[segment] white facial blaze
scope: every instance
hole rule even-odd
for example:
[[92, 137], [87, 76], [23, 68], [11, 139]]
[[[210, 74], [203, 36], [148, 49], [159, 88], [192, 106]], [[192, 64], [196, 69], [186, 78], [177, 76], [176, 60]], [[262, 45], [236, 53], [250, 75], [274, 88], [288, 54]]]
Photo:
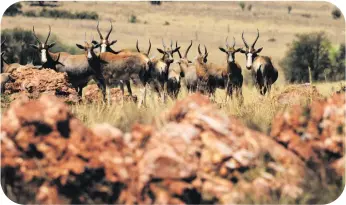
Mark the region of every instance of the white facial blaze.
[[106, 51], [106, 44], [101, 44], [101, 53], [107, 52]]
[[47, 50], [46, 49], [42, 49], [41, 52], [41, 59], [42, 63], [46, 63], [47, 61]]
[[92, 55], [90, 50], [88, 50], [87, 58], [90, 59], [92, 58]]
[[247, 56], [247, 60], [246, 65], [248, 68], [252, 66], [252, 53], [248, 53]]
[[232, 55], [229, 55], [228, 60], [228, 62], [233, 62], [234, 61]]

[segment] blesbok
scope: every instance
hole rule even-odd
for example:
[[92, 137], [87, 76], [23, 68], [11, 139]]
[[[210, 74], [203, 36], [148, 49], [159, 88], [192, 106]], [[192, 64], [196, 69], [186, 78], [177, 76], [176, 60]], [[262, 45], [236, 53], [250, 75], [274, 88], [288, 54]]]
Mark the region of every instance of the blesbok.
[[159, 48], [156, 49], [162, 54], [162, 58], [154, 58], [150, 60], [150, 68], [149, 72], [150, 76], [150, 80], [149, 83], [152, 89], [159, 93], [162, 102], [165, 102], [166, 98], [167, 87], [168, 75], [170, 66], [174, 61], [173, 55], [176, 52], [181, 48], [179, 47], [173, 49], [173, 43], [171, 40], [171, 47], [167, 48], [162, 38], [162, 43], [163, 49]]
[[[176, 65], [180, 67], [172, 67], [169, 72], [167, 89], [168, 93], [176, 97], [176, 96], [179, 92], [180, 84], [180, 82], [183, 82], [183, 85], [187, 88], [188, 92], [195, 92], [197, 88], [197, 80], [196, 67], [187, 57], [189, 51], [192, 46], [192, 40], [190, 44], [188, 47], [183, 57], [178, 49], [179, 60], [178, 61], [172, 65]], [[176, 47], [178, 47], [178, 43], [176, 41]]]
[[41, 55], [42, 67], [56, 70], [58, 72], [66, 72], [68, 76], [68, 80], [72, 85], [78, 92], [79, 96], [82, 96], [82, 90], [87, 84], [92, 77], [102, 91], [104, 97], [105, 99], [105, 83], [101, 72], [99, 67], [95, 66], [95, 64], [100, 64], [98, 58], [94, 52], [94, 49], [98, 47], [87, 43], [83, 46], [76, 44], [78, 48], [85, 49], [85, 54], [76, 55], [72, 55], [68, 53], [64, 52], [55, 53], [49, 52], [49, 49], [53, 47], [56, 43], [48, 44], [48, 40], [51, 33], [51, 28], [49, 25], [49, 32], [45, 42], [43, 44], [36, 35], [33, 26], [33, 34], [39, 44], [38, 46], [34, 45], [30, 45], [34, 48], [38, 50]]
[[268, 94], [269, 93], [271, 89], [271, 85], [277, 80], [278, 76], [278, 72], [276, 68], [274, 68], [270, 58], [267, 56], [260, 56], [257, 54], [262, 51], [263, 47], [259, 48], [260, 49], [255, 49], [255, 45], [259, 37], [259, 31], [257, 28], [257, 36], [255, 40], [251, 46], [248, 45], [244, 37], [244, 32], [242, 32], [242, 39], [246, 48], [246, 50], [241, 49], [240, 53], [241, 52], [244, 53], [246, 57], [246, 66], [248, 70], [251, 70], [254, 82], [257, 89], [259, 89], [261, 95], [265, 95], [268, 90]]
[[[104, 77], [106, 85], [107, 95], [108, 104], [110, 104], [110, 87], [121, 81], [125, 82], [131, 80], [129, 79], [135, 80], [139, 79], [140, 92], [141, 96], [138, 102], [138, 107], [145, 103], [146, 93], [146, 84], [148, 83], [149, 77], [150, 60], [149, 57], [141, 53], [133, 53], [135, 52], [127, 53], [121, 53], [117, 54], [109, 52], [105, 52], [99, 54], [99, 59], [101, 63], [100, 69], [103, 77]], [[122, 89], [122, 104], [123, 102], [124, 92]]]
[[219, 48], [222, 52], [226, 53], [227, 57], [227, 71], [228, 77], [226, 86], [227, 90], [226, 101], [228, 98], [228, 96], [233, 96], [233, 89], [235, 92], [236, 97], [243, 101], [242, 90], [243, 78], [241, 66], [235, 61], [235, 54], [241, 50], [242, 48], [235, 49], [235, 39], [233, 36], [233, 45], [229, 46], [228, 40], [228, 36], [226, 39], [226, 48], [220, 47]]
[[[110, 42], [109, 37], [113, 29], [112, 22], [110, 21], [111, 26], [109, 31], [108, 32], [104, 38], [99, 28], [99, 21], [96, 28], [100, 38], [100, 42], [98, 42], [95, 40], [94, 40], [91, 42], [95, 45], [99, 45], [100, 49], [100, 53], [109, 52], [115, 54], [119, 54], [119, 53], [123, 54], [127, 54], [131, 53], [131, 51], [123, 50], [119, 51], [115, 51], [110, 47], [113, 45], [118, 41], [116, 40], [111, 41]], [[125, 90], [123, 89], [125, 83], [130, 96], [132, 96], [132, 90], [131, 88], [130, 81], [123, 81], [121, 80], [117, 83], [119, 83], [122, 91]]]
[[[3, 50], [1, 53], [1, 73], [11, 73], [19, 67], [22, 66], [18, 63], [14, 63], [10, 64], [5, 60], [3, 56], [4, 54]], [[1, 48], [2, 48], [6, 40], [5, 38], [1, 44]]]
[[205, 46], [204, 45], [205, 49], [204, 55], [201, 51], [200, 48], [200, 43], [198, 46], [198, 55], [195, 59], [194, 64], [196, 69], [197, 81], [197, 91], [203, 93], [203, 94], [210, 93], [209, 88], [208, 81], [209, 77], [207, 61], [208, 54], [207, 50]]

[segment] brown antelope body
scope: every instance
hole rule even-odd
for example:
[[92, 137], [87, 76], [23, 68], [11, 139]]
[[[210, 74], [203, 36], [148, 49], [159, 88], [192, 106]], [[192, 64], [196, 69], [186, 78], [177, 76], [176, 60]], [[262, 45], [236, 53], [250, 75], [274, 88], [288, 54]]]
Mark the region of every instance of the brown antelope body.
[[[5, 60], [3, 56], [4, 54], [4, 52], [1, 52], [1, 73], [11, 73], [16, 69], [21, 66], [19, 63], [14, 63], [10, 64]], [[2, 48], [6, 40], [6, 38], [1, 44], [1, 48]]]
[[[179, 91], [180, 87], [180, 83], [181, 81], [186, 88], [187, 88], [188, 92], [195, 92], [197, 88], [197, 82], [198, 78], [197, 77], [196, 68], [195, 64], [188, 60], [187, 56], [189, 51], [192, 46], [192, 40], [186, 51], [183, 57], [180, 52], [181, 51], [178, 51], [179, 59], [174, 65], [178, 65], [179, 67], [180, 68], [172, 67], [172, 71], [170, 71], [168, 79], [168, 92], [172, 95], [177, 95]], [[176, 47], [178, 47], [177, 43], [176, 42]]]
[[241, 48], [235, 49], [235, 38], [233, 37], [234, 41], [232, 47], [230, 47], [228, 41], [228, 36], [226, 39], [226, 48], [219, 47], [219, 49], [227, 55], [227, 74], [228, 76], [226, 85], [227, 89], [227, 98], [228, 100], [228, 96], [233, 96], [233, 91], [235, 91], [235, 95], [240, 98], [241, 102], [243, 101], [242, 90], [243, 78], [241, 66], [235, 61], [235, 53], [240, 52]]
[[[113, 29], [112, 22], [110, 22], [112, 26], [104, 38], [99, 28], [99, 21], [96, 28], [100, 38], [100, 42], [98, 42], [94, 40], [91, 42], [95, 45], [99, 45], [100, 49], [100, 53], [109, 52], [115, 54], [120, 54], [118, 53], [125, 54], [127, 55], [133, 52], [125, 50], [119, 51], [115, 51], [110, 47], [113, 45], [118, 41], [116, 40], [111, 41], [110, 42], [109, 37]], [[120, 87], [122, 91], [123, 94], [124, 92], [124, 84], [126, 84], [127, 89], [131, 97], [132, 95], [132, 91], [130, 83], [130, 81], [125, 81], [119, 80], [121, 81], [118, 81], [114, 84], [120, 84]]]
[[92, 77], [95, 80], [102, 92], [105, 98], [105, 84], [101, 73], [99, 67], [95, 66], [95, 64], [99, 64], [99, 60], [93, 50], [93, 49], [98, 48], [86, 43], [86, 46], [83, 46], [76, 44], [79, 48], [83, 49], [87, 52], [85, 54], [75, 55], [71, 55], [65, 52], [55, 53], [49, 52], [49, 49], [55, 45], [55, 43], [47, 44], [51, 32], [51, 28], [49, 26], [49, 33], [45, 42], [46, 43], [41, 43], [37, 36], [35, 34], [34, 27], [33, 29], [33, 33], [39, 45], [30, 45], [39, 51], [41, 55], [42, 67], [54, 69], [58, 72], [66, 72], [68, 76], [69, 82], [75, 87], [78, 92], [79, 96], [82, 96], [82, 90], [87, 84]]
[[169, 73], [170, 65], [174, 62], [173, 55], [176, 52], [181, 48], [179, 47], [173, 49], [173, 44], [171, 40], [171, 48], [167, 48], [163, 40], [162, 39], [163, 50], [159, 48], [156, 49], [162, 54], [162, 58], [157, 58], [151, 59], [149, 74], [150, 75], [150, 79], [149, 83], [152, 89], [158, 93], [159, 93], [162, 102], [165, 102], [166, 98], [167, 88], [168, 75]]
[[245, 54], [246, 58], [246, 66], [248, 70], [251, 70], [253, 79], [255, 84], [255, 85], [260, 92], [261, 95], [265, 95], [267, 91], [270, 92], [272, 84], [277, 80], [278, 76], [278, 72], [276, 68], [274, 68], [270, 58], [266, 56], [259, 56], [258, 53], [260, 53], [263, 48], [255, 49], [254, 47], [259, 37], [259, 32], [257, 28], [257, 36], [254, 42], [251, 46], [248, 46], [248, 45], [244, 37], [244, 32], [242, 33], [242, 37], [245, 47], [246, 45], [246, 50], [241, 49], [241, 52]]
[[101, 62], [101, 71], [105, 81], [107, 87], [108, 103], [110, 103], [110, 91], [109, 87], [122, 80], [123, 82], [128, 81], [131, 79], [139, 79], [141, 83], [139, 83], [141, 95], [138, 104], [139, 108], [143, 104], [145, 104], [146, 92], [146, 86], [145, 86], [148, 81], [149, 77], [148, 73], [149, 71], [150, 61], [148, 57], [140, 53], [122, 54], [116, 54], [109, 52], [105, 52], [100, 54], [99, 58]]

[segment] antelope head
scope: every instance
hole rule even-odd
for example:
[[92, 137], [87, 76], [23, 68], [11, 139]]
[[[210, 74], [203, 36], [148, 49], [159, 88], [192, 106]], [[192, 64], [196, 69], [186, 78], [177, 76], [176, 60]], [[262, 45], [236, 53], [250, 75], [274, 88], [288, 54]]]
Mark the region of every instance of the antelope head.
[[203, 55], [200, 49], [200, 43], [198, 46], [198, 53], [199, 55], [197, 57], [197, 61], [199, 61], [201, 63], [207, 63], [208, 52], [206, 47], [204, 44], [204, 53]]
[[174, 49], [173, 48], [173, 43], [171, 40], [171, 48], [167, 48], [163, 40], [162, 38], [162, 40], [163, 50], [159, 48], [157, 48], [158, 51], [162, 54], [163, 54], [162, 58], [161, 58], [165, 63], [169, 65], [170, 64], [174, 62], [173, 55], [174, 53], [179, 51], [180, 47], [178, 47]]
[[[189, 64], [187, 63], [192, 63], [191, 61], [187, 59], [187, 56], [189, 51], [192, 46], [192, 39], [191, 42], [186, 51], [183, 57], [178, 49], [178, 52], [177, 50], [180, 59], [179, 59], [178, 63], [180, 64], [183, 63]], [[178, 43], [176, 40], [176, 48], [178, 48]]]
[[241, 48], [235, 49], [235, 39], [233, 36], [233, 45], [231, 46], [229, 46], [228, 40], [228, 36], [226, 39], [226, 48], [220, 47], [219, 48], [221, 51], [227, 54], [227, 62], [230, 63], [234, 63], [235, 61], [235, 53], [239, 52], [243, 49]]
[[101, 54], [102, 53], [107, 52], [111, 52], [117, 54], [111, 47], [111, 46], [117, 42], [117, 40], [111, 41], [109, 41], [109, 37], [113, 29], [112, 22], [109, 23], [111, 23], [111, 27], [109, 31], [105, 37], [101, 34], [99, 27], [99, 23], [98, 21], [97, 27], [97, 31], [99, 35], [100, 39], [100, 42], [98, 42], [94, 40], [91, 42], [95, 45], [99, 45]]
[[77, 47], [85, 51], [85, 55], [87, 56], [88, 60], [89, 60], [93, 59], [96, 55], [94, 51], [94, 49], [98, 48], [99, 46], [100, 45], [95, 45], [95, 46], [92, 44], [90, 44], [86, 41], [85, 40], [84, 46], [80, 45], [81, 44], [76, 44]]
[[240, 52], [245, 54], [246, 56], [246, 65], [247, 69], [251, 69], [253, 61], [258, 55], [258, 53], [260, 53], [262, 51], [263, 47], [259, 48], [260, 49], [255, 49], [254, 47], [259, 37], [259, 31], [257, 28], [257, 36], [255, 40], [251, 46], [248, 45], [244, 37], [244, 31], [242, 34], [242, 39], [246, 48], [246, 50], [241, 49]]
[[48, 40], [50, 36], [51, 32], [51, 26], [49, 26], [49, 32], [47, 37], [44, 43], [42, 43], [36, 35], [35, 33], [34, 26], [33, 27], [33, 34], [38, 44], [38, 46], [33, 44], [30, 44], [30, 46], [39, 51], [39, 52], [41, 56], [41, 61], [43, 64], [47, 62], [47, 54], [48, 50], [54, 46], [55, 44], [55, 42], [48, 44]]

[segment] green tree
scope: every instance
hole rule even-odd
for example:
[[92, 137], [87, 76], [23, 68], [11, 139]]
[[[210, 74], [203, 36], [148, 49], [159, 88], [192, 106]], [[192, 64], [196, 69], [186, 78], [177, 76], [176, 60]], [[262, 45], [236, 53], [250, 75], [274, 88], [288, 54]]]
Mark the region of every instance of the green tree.
[[9, 8], [8, 7], [4, 13], [4, 16], [15, 16], [22, 13], [21, 9], [22, 7], [21, 3], [16, 3], [12, 4]]
[[289, 49], [284, 59], [280, 63], [280, 65], [284, 70], [286, 80], [292, 83], [297, 82], [301, 83], [304, 82], [309, 82], [308, 66], [309, 68], [310, 66], [312, 74], [312, 80], [317, 81], [325, 80], [325, 70], [331, 68], [331, 63], [329, 57], [329, 51], [331, 44], [324, 32], [319, 32], [315, 33], [300, 34], [296, 35], [296, 39], [289, 45]]

